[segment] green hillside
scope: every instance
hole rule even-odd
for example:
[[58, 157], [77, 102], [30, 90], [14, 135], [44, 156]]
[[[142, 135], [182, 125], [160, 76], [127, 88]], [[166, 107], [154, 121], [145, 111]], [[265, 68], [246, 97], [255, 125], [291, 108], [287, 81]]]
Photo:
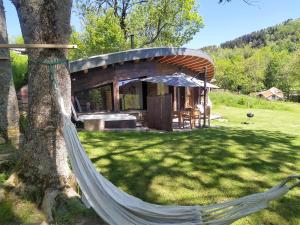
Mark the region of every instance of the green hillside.
[[278, 25], [245, 35], [235, 39], [221, 44], [221, 48], [242, 48], [248, 45], [254, 48], [259, 48], [264, 47], [268, 45], [284, 50], [285, 49], [289, 51], [293, 51], [297, 50], [299, 46], [300, 36], [300, 19], [293, 20], [289, 19], [283, 23]]
[[300, 19], [284, 21], [284, 23], [242, 36], [233, 40], [221, 44], [220, 47], [214, 46], [205, 47], [204, 50], [212, 54], [216, 64], [216, 74], [217, 84], [223, 88], [233, 91], [238, 91], [245, 94], [266, 89], [275, 86], [281, 89], [288, 95], [291, 91], [300, 90]]

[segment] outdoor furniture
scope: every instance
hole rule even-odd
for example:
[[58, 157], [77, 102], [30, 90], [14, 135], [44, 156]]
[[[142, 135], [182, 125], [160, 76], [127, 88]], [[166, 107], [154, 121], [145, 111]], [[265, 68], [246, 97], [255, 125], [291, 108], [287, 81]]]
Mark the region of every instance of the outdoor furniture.
[[181, 116], [180, 111], [173, 111], [172, 114], [172, 123], [174, 119], [177, 119], [178, 121], [178, 126], [180, 129], [182, 124], [181, 120]]
[[193, 110], [192, 108], [186, 108], [185, 111], [182, 112], [182, 118], [183, 124], [183, 128], [185, 128], [185, 122], [188, 121], [190, 125], [191, 130], [194, 126]]
[[201, 120], [207, 120], [208, 124], [209, 127], [210, 125], [210, 120], [211, 110], [211, 106], [207, 105], [206, 108], [206, 112], [204, 116], [204, 106], [201, 104], [197, 105], [196, 105], [200, 113], [199, 124], [201, 127]]
[[120, 113], [111, 113], [107, 114], [100, 114], [80, 115], [78, 116], [78, 120], [83, 121], [84, 125], [84, 129], [91, 131], [96, 131], [103, 130], [107, 128], [136, 128], [136, 117], [128, 114]]
[[173, 73], [175, 74], [157, 76], [149, 77], [140, 80], [154, 83], [162, 83], [166, 85], [178, 87], [202, 87], [206, 86], [206, 88], [219, 88], [219, 87], [210, 83], [206, 82], [206, 84], [203, 83], [205, 82], [194, 77], [189, 76], [183, 73]]
[[197, 109], [193, 109], [193, 112], [192, 117], [193, 115], [194, 128], [196, 125], [195, 123], [197, 119], [198, 122], [198, 125], [200, 128], [201, 124], [201, 120], [200, 122], [201, 118], [201, 114], [199, 110]]
[[191, 129], [196, 126], [196, 120], [198, 120], [198, 124], [200, 124], [200, 114], [199, 110], [191, 108], [186, 108], [185, 110], [177, 111], [173, 111], [172, 114], [172, 119], [178, 119], [178, 127], [180, 128], [184, 128], [184, 125], [186, 121], [188, 121], [190, 125]]

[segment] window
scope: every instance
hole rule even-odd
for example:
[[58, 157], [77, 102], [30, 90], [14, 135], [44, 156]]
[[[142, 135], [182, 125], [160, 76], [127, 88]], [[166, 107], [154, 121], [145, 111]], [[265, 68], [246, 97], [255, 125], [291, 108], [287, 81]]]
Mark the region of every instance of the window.
[[119, 89], [120, 91], [120, 109], [124, 111], [125, 110], [138, 110], [143, 109], [143, 86], [141, 81], [134, 79], [130, 80], [126, 81], [128, 82], [122, 82], [125, 84], [121, 84]]
[[169, 90], [168, 91], [168, 86], [160, 83], [158, 83], [157, 86], [157, 95], [163, 95], [167, 94]]
[[108, 111], [112, 111], [113, 107], [112, 92], [112, 84], [108, 84], [108, 85], [101, 86], [96, 88], [86, 90], [75, 93], [75, 98], [76, 96], [78, 100], [83, 112], [91, 112]]

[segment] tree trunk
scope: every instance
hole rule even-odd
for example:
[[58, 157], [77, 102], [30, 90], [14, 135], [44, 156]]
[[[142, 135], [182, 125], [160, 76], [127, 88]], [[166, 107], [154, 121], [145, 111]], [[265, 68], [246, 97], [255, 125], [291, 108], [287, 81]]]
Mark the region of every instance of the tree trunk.
[[[29, 63], [29, 75], [28, 80], [29, 102], [29, 113], [28, 115], [29, 133], [26, 137], [24, 151], [21, 161], [21, 165], [20, 176], [28, 183], [35, 186], [36, 195], [41, 197], [51, 190], [55, 193], [66, 188], [70, 187], [71, 181], [73, 181], [67, 159], [67, 152], [61, 131], [62, 123], [59, 109], [56, 103], [51, 83], [49, 67], [41, 62], [52, 62], [56, 60], [66, 60], [67, 51], [62, 49], [28, 49]], [[70, 21], [72, 0], [12, 0], [17, 10], [22, 31], [25, 43], [35, 44], [39, 43], [58, 44], [67, 44], [71, 33]], [[57, 77], [60, 89], [64, 99], [66, 110], [71, 109], [71, 86], [70, 77], [66, 65], [61, 64], [56, 66], [55, 72]]]
[[[18, 103], [16, 95], [15, 86], [14, 86], [10, 60], [9, 60], [10, 55], [8, 49], [0, 49], [0, 57], [3, 57], [0, 60], [0, 133], [3, 133], [4, 137], [8, 141], [10, 141], [18, 147], [19, 141], [19, 134], [20, 136], [19, 127], [19, 114]], [[7, 44], [8, 40], [6, 24], [5, 13], [3, 5], [3, 0], [0, 0], [0, 44]], [[6, 56], [8, 59], [2, 59]]]

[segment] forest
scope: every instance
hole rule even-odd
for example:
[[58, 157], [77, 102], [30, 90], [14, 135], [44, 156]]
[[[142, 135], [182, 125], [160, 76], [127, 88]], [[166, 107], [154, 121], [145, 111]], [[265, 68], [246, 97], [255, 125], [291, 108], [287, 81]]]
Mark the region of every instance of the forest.
[[287, 96], [291, 93], [298, 92], [300, 88], [300, 19], [289, 19], [281, 24], [242, 36], [230, 41], [223, 43], [219, 46], [209, 46], [202, 49], [208, 52], [214, 57], [216, 68], [216, 72], [215, 76], [217, 84], [222, 88], [241, 93], [246, 94], [263, 90], [274, 86], [284, 91]]

